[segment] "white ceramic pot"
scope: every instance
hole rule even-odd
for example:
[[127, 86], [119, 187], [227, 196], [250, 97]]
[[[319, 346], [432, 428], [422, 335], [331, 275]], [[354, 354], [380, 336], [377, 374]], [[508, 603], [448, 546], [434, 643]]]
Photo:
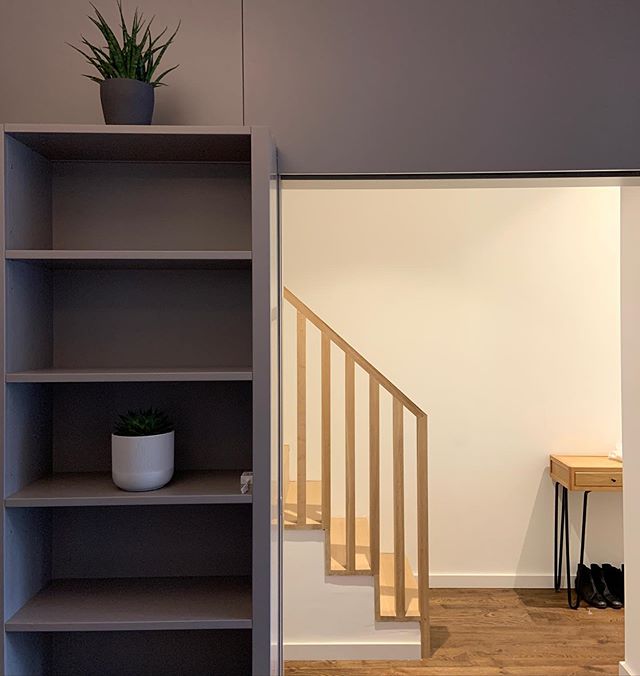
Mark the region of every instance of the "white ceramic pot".
[[112, 435], [112, 477], [114, 482], [119, 488], [129, 491], [147, 491], [157, 489], [163, 486], [172, 478], [174, 470], [174, 431], [162, 434], [149, 436], [126, 436]]

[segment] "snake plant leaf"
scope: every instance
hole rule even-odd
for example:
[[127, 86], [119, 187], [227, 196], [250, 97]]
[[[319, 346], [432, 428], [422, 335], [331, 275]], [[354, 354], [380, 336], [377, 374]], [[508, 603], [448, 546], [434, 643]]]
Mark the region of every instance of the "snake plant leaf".
[[92, 17], [89, 17], [98, 28], [103, 35], [108, 45], [116, 66], [120, 72], [123, 72], [124, 62], [122, 50], [115, 35], [106, 20], [94, 4], [90, 3], [97, 17], [97, 20]]
[[91, 17], [88, 18], [98, 27], [106, 41], [111, 57], [118, 72], [123, 73], [124, 71], [124, 63], [122, 55], [122, 51], [114, 35], [110, 29], [105, 29], [100, 22]]
[[150, 73], [149, 77], [152, 78], [160, 62], [168, 48], [172, 43], [180, 27], [180, 21], [178, 26], [174, 32], [168, 40], [164, 44], [160, 49], [158, 53], [155, 57], [152, 65], [150, 69]]
[[156, 51], [156, 49], [153, 49], [158, 41], [162, 38], [167, 31], [169, 27], [166, 27], [151, 41], [150, 46], [150, 51]]
[[[84, 40], [84, 44], [85, 44], [90, 48], [94, 55], [94, 58], [102, 64], [102, 65], [113, 77], [117, 77], [117, 71], [114, 65], [111, 61], [109, 56], [102, 50], [90, 44], [88, 41]], [[86, 54], [85, 58], [89, 58]]]
[[65, 43], [70, 47], [78, 52], [82, 55], [89, 61], [91, 61], [93, 57], [89, 55], [84, 51], [78, 47], [70, 43]]
[[180, 20], [174, 32], [167, 38], [163, 44], [156, 45], [155, 43], [167, 32], [167, 27], [159, 34], [154, 42], [154, 47], [153, 52], [157, 51], [158, 49], [162, 49], [168, 47], [173, 41], [179, 30], [181, 25], [181, 21]]
[[99, 57], [93, 57], [77, 47], [73, 45], [69, 45], [84, 56], [87, 61], [92, 65], [103, 75], [107, 77], [113, 76], [112, 74], [116, 72], [112, 65], [105, 61]]
[[177, 68], [178, 68], [179, 64], [176, 65], [166, 70], [156, 77], [154, 81], [154, 86], [166, 86], [165, 84], [160, 81], [169, 73]]
[[125, 44], [127, 58], [126, 59], [126, 69], [129, 77], [134, 78], [137, 62], [137, 35], [139, 31], [139, 26], [141, 19], [136, 8], [134, 15], [130, 34]]
[[88, 47], [94, 54], [98, 58], [103, 58], [106, 62], [111, 62], [111, 56], [101, 48], [96, 46], [91, 43], [82, 35], [82, 43]]
[[122, 4], [121, 0], [118, 0], [117, 4], [120, 18], [123, 44], [126, 43], [128, 36], [128, 31], [123, 11]]
[[137, 45], [132, 48], [132, 56], [130, 70], [130, 78], [135, 79], [138, 72], [139, 62], [140, 64], [141, 50]]
[[105, 18], [94, 4], [91, 1], [90, 4], [96, 14], [97, 20], [101, 27], [101, 29], [104, 33], [105, 37], [109, 34], [113, 40], [117, 43], [117, 39]]

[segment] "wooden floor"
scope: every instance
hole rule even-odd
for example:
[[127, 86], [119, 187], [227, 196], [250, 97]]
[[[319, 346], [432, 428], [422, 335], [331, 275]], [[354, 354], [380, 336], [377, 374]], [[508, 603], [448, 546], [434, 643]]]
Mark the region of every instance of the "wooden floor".
[[566, 594], [547, 590], [434, 589], [432, 593], [431, 608], [432, 659], [426, 661], [290, 662], [286, 663], [286, 676], [585, 676], [593, 674], [618, 675], [618, 663], [624, 656], [624, 611], [588, 609], [570, 610], [566, 604]]

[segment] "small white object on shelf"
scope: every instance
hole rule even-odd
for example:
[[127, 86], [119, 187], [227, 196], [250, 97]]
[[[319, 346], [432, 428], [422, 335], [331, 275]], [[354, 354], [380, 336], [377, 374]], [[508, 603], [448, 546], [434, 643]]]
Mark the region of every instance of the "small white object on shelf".
[[241, 489], [241, 493], [243, 494], [252, 493], [253, 476], [253, 472], [243, 472], [240, 479]]
[[619, 441], [616, 445], [615, 450], [611, 451], [610, 451], [608, 455], [609, 459], [616, 460], [620, 462], [622, 462], [623, 458], [622, 453], [622, 445]]

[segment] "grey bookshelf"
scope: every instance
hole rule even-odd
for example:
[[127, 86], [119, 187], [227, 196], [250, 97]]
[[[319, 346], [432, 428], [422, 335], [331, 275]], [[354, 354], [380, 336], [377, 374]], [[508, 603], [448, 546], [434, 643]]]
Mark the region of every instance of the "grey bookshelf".
[[[3, 126], [2, 228], [3, 336], [3, 551], [4, 633], [2, 659], [6, 676], [141, 675], [211, 674], [267, 676], [278, 672], [281, 659], [279, 569], [280, 515], [279, 464], [279, 255], [275, 149], [266, 129], [243, 127], [120, 127], [48, 125], [7, 125]], [[153, 405], [167, 410], [176, 422], [176, 474], [168, 486], [148, 493], [127, 493], [116, 488], [110, 480], [110, 427], [118, 411]], [[253, 494], [240, 493], [240, 472], [254, 470]]]

